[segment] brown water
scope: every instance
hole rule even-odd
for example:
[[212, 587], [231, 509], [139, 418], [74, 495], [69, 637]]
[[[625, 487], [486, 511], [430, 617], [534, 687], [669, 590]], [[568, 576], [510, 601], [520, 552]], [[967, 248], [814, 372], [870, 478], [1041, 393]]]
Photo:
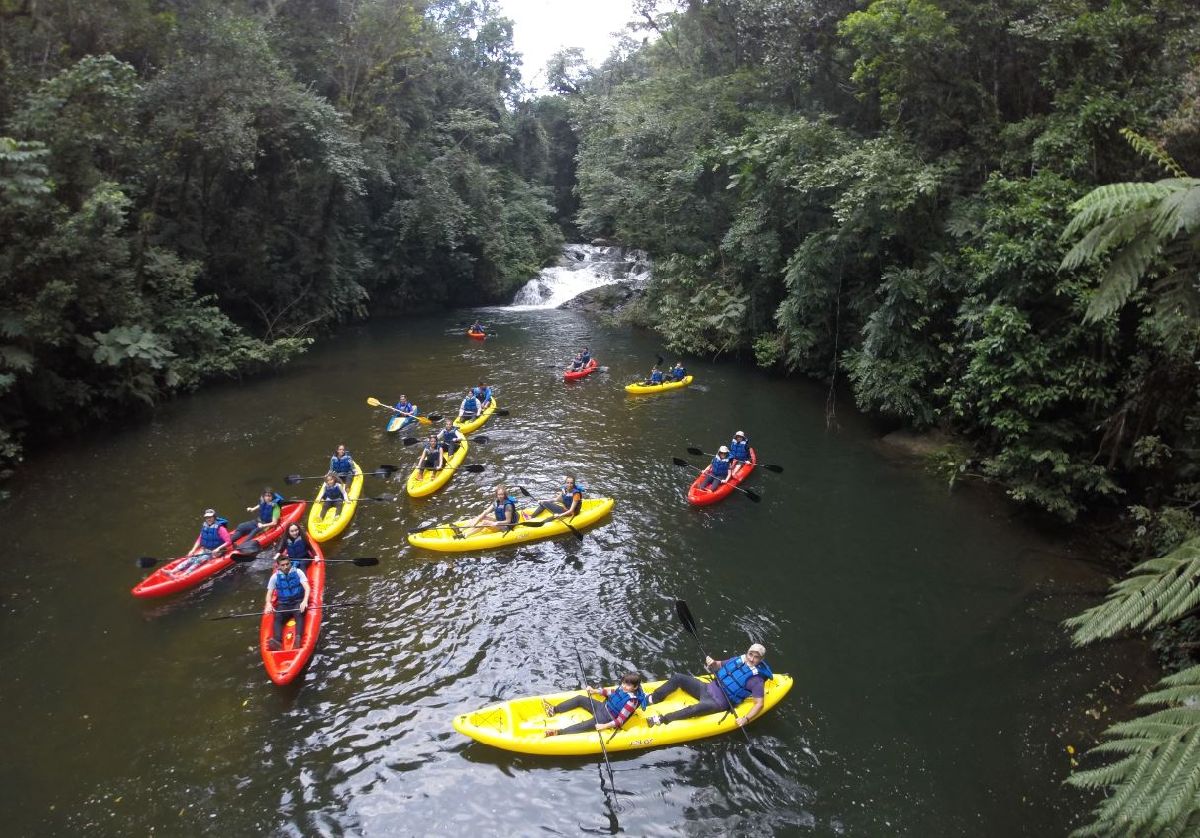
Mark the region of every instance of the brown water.
[[[938, 479], [887, 459], [847, 407], [838, 433], [825, 430], [823, 391], [740, 367], [692, 362], [698, 385], [654, 398], [628, 398], [619, 387], [647, 369], [657, 350], [651, 336], [602, 329], [568, 311], [490, 312], [497, 338], [476, 344], [453, 328], [462, 315], [413, 322], [379, 321], [344, 331], [278, 376], [212, 389], [163, 408], [153, 420], [68, 443], [34, 457], [5, 510], [7, 552], [0, 607], [0, 706], [4, 708], [1, 812], [8, 834], [564, 834], [620, 830], [632, 835], [1064, 835], [1088, 804], [1060, 784], [1068, 770], [1067, 744], [1081, 746], [1129, 699], [1131, 682], [1109, 675], [1141, 664], [1135, 646], [1071, 651], [1057, 622], [1095, 601], [1105, 582], [1010, 520], [1007, 507], [948, 492]], [[300, 682], [282, 690], [268, 683], [258, 656], [256, 620], [207, 621], [207, 617], [259, 608], [268, 572], [263, 563], [237, 566], [194, 591], [151, 603], [132, 599], [138, 555], [175, 556], [193, 542], [201, 509], [212, 504], [236, 523], [265, 482], [281, 488], [284, 473], [320, 474], [340, 440], [366, 465], [410, 463], [416, 453], [383, 433], [386, 416], [364, 402], [405, 392], [426, 412], [445, 412], [482, 373], [512, 416], [492, 420], [470, 457], [485, 473], [462, 473], [430, 500], [409, 500], [401, 484], [369, 479], [366, 493], [397, 492], [398, 502], [362, 506], [346, 536], [326, 546], [329, 557], [379, 556], [379, 567], [329, 566], [326, 599], [368, 603], [328, 612], [315, 658]], [[601, 792], [595, 760], [524, 758], [473, 744], [450, 728], [453, 715], [495, 700], [576, 686], [575, 646], [592, 676], [612, 678], [628, 667], [652, 676], [699, 668], [699, 652], [673, 616], [672, 597], [688, 600], [710, 655], [742, 651], [751, 638], [767, 643], [771, 665], [797, 679], [793, 694], [741, 736], [615, 757], [617, 804]], [[564, 469], [577, 472], [593, 493], [617, 498], [614, 516], [585, 536], [449, 558], [408, 547], [406, 529], [484, 508], [490, 486], [502, 478], [548, 494]], [[670, 462], [690, 443], [711, 451], [738, 429], [747, 430], [763, 461], [784, 465], [782, 476], [759, 470], [748, 482], [761, 504], [736, 495], [707, 510], [692, 509], [683, 501], [690, 475]], [[611, 371], [568, 386], [553, 368], [585, 340]]]

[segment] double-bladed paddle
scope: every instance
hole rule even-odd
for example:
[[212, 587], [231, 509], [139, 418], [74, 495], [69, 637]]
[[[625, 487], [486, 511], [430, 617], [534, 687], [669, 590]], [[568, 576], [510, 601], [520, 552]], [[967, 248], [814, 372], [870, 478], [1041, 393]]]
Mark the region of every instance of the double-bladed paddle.
[[[678, 457], [671, 458], [675, 465], [686, 467], [702, 475], [704, 470], [697, 467]], [[733, 484], [733, 488], [745, 494], [751, 501], [756, 503], [760, 501], [761, 497], [755, 493], [736, 484]]]
[[[766, 464], [758, 462], [753, 462], [757, 468], [761, 468], [774, 473], [783, 473], [783, 467], [775, 464]], [[686, 447], [687, 452], [693, 455], [714, 457], [715, 456], [696, 447]]]
[[[240, 618], [258, 617], [261, 618], [266, 612], [262, 611], [251, 612], [223, 615], [205, 618], [209, 621], [216, 621]], [[352, 602], [317, 605], [304, 610], [313, 610], [355, 606], [365, 603], [362, 601], [350, 601]], [[301, 609], [279, 609], [269, 613], [297, 613]]]
[[[467, 438], [470, 443], [487, 443], [489, 438], [485, 435], [480, 435], [478, 436], [472, 436]], [[403, 445], [408, 446], [418, 443], [422, 441], [420, 438], [412, 437], [405, 437], [401, 440]]]
[[[536, 522], [532, 521], [518, 522], [530, 526], [539, 526], [552, 520], [556, 520], [564, 524], [579, 541], [583, 541], [584, 535], [570, 523], [563, 518], [549, 518]], [[522, 486], [515, 486], [514, 488], [527, 498], [532, 499], [535, 497]]]
[[[582, 659], [577, 647], [573, 641], [573, 646], [577, 659], [583, 690], [590, 703], [593, 717], [598, 721], [595, 701], [592, 697], [587, 681]], [[617, 793], [613, 771], [602, 732], [598, 728], [596, 732], [600, 745], [604, 763], [607, 767], [611, 789], [614, 797]], [[601, 785], [603, 791], [603, 776], [601, 776]]]
[[[696, 623], [686, 602], [678, 598], [675, 602], [676, 612], [682, 625], [694, 638], [703, 657], [707, 661], [709, 657], [704, 650], [699, 637]], [[719, 680], [714, 678], [726, 700], [730, 711], [737, 721], [740, 718], [735, 710], [732, 700]], [[744, 727], [739, 724], [738, 726], [749, 741], [749, 736]]]
[[377, 407], [387, 409], [396, 414], [405, 416], [416, 419], [421, 425], [428, 425], [432, 423], [441, 421], [443, 417], [438, 414], [431, 414], [427, 416], [423, 416], [414, 414], [406, 414], [393, 406], [382, 403], [376, 397], [368, 397], [366, 400], [367, 404], [373, 407]]
[[[397, 466], [389, 464], [381, 464], [375, 471], [367, 472], [363, 472], [364, 476], [372, 475], [375, 476], [388, 476], [400, 470]], [[326, 475], [324, 474], [316, 476], [302, 476], [298, 474], [290, 474], [285, 477], [285, 482], [289, 484], [295, 484], [304, 480], [317, 479], [324, 479]]]
[[[380, 562], [377, 557], [358, 557], [346, 559], [322, 559], [323, 562], [328, 563], [334, 562], [341, 563], [351, 563], [360, 567], [366, 567], [377, 566]], [[235, 554], [234, 559], [235, 562], [246, 563], [252, 562], [256, 560], [257, 556], [252, 554]], [[300, 561], [305, 561], [305, 559], [300, 559]]]

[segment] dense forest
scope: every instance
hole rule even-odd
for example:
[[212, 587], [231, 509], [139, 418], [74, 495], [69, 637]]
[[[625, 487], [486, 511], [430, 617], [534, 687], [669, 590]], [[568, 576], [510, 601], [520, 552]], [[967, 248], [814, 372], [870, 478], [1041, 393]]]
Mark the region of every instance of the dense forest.
[[[509, 23], [488, 0], [115, 0], [101, 4], [0, 0], [0, 466], [19, 460], [23, 444], [115, 416], [215, 377], [239, 375], [286, 361], [322, 330], [363, 315], [502, 300], [557, 252], [564, 236], [606, 236], [654, 255], [656, 279], [632, 319], [658, 330], [672, 350], [710, 357], [728, 353], [773, 369], [815, 377], [898, 426], [942, 430], [956, 440], [939, 459], [949, 478], [991, 480], [1017, 501], [1067, 521], [1116, 522], [1137, 565], [1106, 601], [1071, 623], [1077, 643], [1166, 626], [1196, 648], [1200, 625], [1200, 368], [1200, 6], [1186, 0], [632, 0], [630, 33], [603, 65], [589, 67], [577, 49], [557, 54], [547, 71], [553, 94], [531, 99], [522, 86]], [[1194, 834], [1200, 831], [1200, 667], [1184, 668], [1143, 700], [1159, 711], [1115, 727], [1095, 758], [1071, 782], [1112, 791], [1097, 808], [1089, 834]]]

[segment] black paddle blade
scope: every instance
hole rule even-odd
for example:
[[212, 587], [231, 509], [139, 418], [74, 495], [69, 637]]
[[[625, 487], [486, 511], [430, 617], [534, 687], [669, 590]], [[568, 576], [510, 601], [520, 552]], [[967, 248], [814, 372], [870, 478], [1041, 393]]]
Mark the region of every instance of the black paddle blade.
[[472, 464], [465, 467], [465, 470], [471, 473], [480, 473], [485, 470], [485, 466], [482, 464]]
[[301, 475], [295, 474], [290, 474], [285, 477], [285, 482], [289, 484], [294, 484], [299, 483], [303, 479]]
[[495, 414], [502, 417], [511, 415], [509, 409], [496, 409]]
[[410, 446], [421, 441], [417, 438], [413, 437], [404, 437], [402, 440], [403, 445]]
[[441, 422], [444, 417], [439, 414], [430, 414], [425, 417], [431, 422]]
[[757, 494], [749, 490], [742, 488], [741, 491], [753, 502], [757, 503], [761, 501], [761, 497]]
[[377, 472], [383, 473], [385, 475], [389, 475], [399, 471], [399, 467], [391, 464], [380, 464], [377, 469]]
[[263, 549], [260, 543], [255, 539], [251, 539], [235, 547], [235, 562], [237, 556], [256, 556]]
[[391, 502], [397, 500], [397, 495], [389, 493], [385, 493], [380, 495], [376, 499], [382, 502]]
[[705, 455], [705, 452], [698, 448], [694, 447], [687, 447], [686, 450], [689, 454], [700, 456]]
[[676, 600], [675, 603], [677, 614], [683, 627], [690, 633], [698, 636], [696, 624], [688, 606], [686, 602], [682, 600]]
[[673, 464], [680, 466], [690, 466], [691, 464], [686, 461], [682, 459], [677, 457], [673, 457], [672, 460]]
[[656, 367], [657, 366], [661, 367], [664, 362], [663, 356], [655, 354]]
[[364, 567], [375, 566], [380, 563], [378, 557], [359, 557], [352, 560], [353, 564], [357, 566]]
[[521, 493], [524, 497], [528, 498], [532, 498], [534, 496], [521, 486], [515, 486], [514, 489]]
[[258, 552], [248, 553], [244, 553], [235, 551], [230, 557], [235, 563], [250, 563], [255, 561], [258, 557]]
[[159, 563], [161, 560], [154, 557], [143, 556], [138, 558], [136, 564], [141, 568], [149, 568]]
[[481, 435], [479, 436], [473, 436], [469, 438], [472, 443], [484, 443], [488, 442], [488, 437], [485, 435]]
[[784, 470], [782, 466], [771, 464], [763, 464], [759, 466], [771, 472], [776, 473], [783, 473]]

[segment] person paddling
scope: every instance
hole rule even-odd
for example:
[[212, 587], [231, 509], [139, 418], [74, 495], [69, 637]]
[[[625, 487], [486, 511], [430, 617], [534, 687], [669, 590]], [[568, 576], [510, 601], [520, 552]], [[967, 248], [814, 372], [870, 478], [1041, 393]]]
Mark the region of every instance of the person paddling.
[[453, 420], [445, 419], [442, 430], [438, 433], [437, 440], [442, 449], [445, 453], [446, 458], [453, 456], [461, 443], [466, 439], [459, 429], [454, 426]]
[[560, 496], [556, 500], [539, 502], [534, 513], [545, 510], [551, 513], [554, 518], [570, 518], [578, 514], [581, 508], [584, 489], [578, 486], [575, 478], [571, 475], [564, 475]]
[[686, 371], [681, 362], [677, 360], [674, 365], [670, 368], [669, 373], [670, 376], [673, 381], [682, 381], [686, 376]]
[[315, 551], [297, 523], [293, 523], [289, 526], [279, 553], [288, 557], [296, 568], [305, 571], [310, 561], [316, 558]]
[[444, 457], [444, 450], [440, 444], [437, 434], [430, 434], [421, 448], [414, 469], [422, 469], [419, 479], [424, 480], [429, 470], [438, 471], [443, 467]]
[[[543, 708], [546, 716], [551, 717], [559, 713], [581, 708], [587, 710], [592, 714], [592, 718], [559, 729], [549, 728], [545, 729], [545, 737], [621, 728], [636, 711], [647, 707], [648, 699], [642, 688], [640, 675], [633, 672], [623, 674], [619, 686], [601, 689], [586, 687], [585, 694], [572, 697], [553, 705], [543, 699]], [[598, 696], [599, 701], [591, 696]]]
[[325, 477], [325, 484], [321, 493], [320, 500], [323, 505], [320, 517], [323, 521], [330, 511], [336, 510], [339, 516], [343, 505], [348, 499], [345, 487], [334, 472], [330, 470]]
[[470, 388], [461, 403], [457, 418], [460, 424], [472, 421], [478, 417], [481, 411], [479, 400], [475, 394], [474, 388]]
[[705, 669], [716, 672], [711, 682], [705, 682], [687, 673], [675, 673], [648, 697], [648, 705], [653, 705], [662, 701], [678, 689], [696, 699], [696, 703], [664, 715], [651, 715], [648, 720], [652, 726], [701, 715], [730, 711], [747, 698], [753, 696], [754, 704], [745, 714], [738, 717], [737, 724], [742, 727], [759, 714], [763, 707], [765, 681], [773, 678], [773, 674], [765, 659], [766, 648], [761, 644], [753, 643], [744, 654], [721, 662], [706, 656]]
[[586, 345], [579, 354], [581, 368], [585, 366], [590, 362], [591, 358], [590, 350]]
[[737, 475], [745, 464], [750, 462], [750, 445], [744, 432], [739, 429], [735, 434], [728, 447], [731, 472], [733, 475]]
[[[516, 507], [516, 500], [508, 494], [507, 487], [503, 484], [498, 484], [495, 489], [495, 496], [493, 505], [480, 514], [469, 526], [462, 531], [462, 537], [469, 537], [479, 531], [486, 531], [493, 532], [503, 530], [509, 530], [517, 523], [518, 517]], [[482, 524], [490, 515], [493, 519], [486, 525]]]
[[650, 371], [649, 378], [643, 383], [648, 384], [662, 384], [664, 380], [664, 374], [656, 363]]
[[239, 524], [234, 533], [234, 539], [240, 539], [257, 531], [271, 527], [279, 521], [281, 514], [281, 503], [285, 498], [269, 488], [264, 488], [258, 504], [245, 509], [249, 512], [257, 511], [258, 515], [255, 519]]
[[577, 353], [572, 360], [569, 367], [570, 371], [575, 372], [581, 370], [585, 363], [582, 359], [582, 353]]
[[190, 551], [188, 560], [167, 573], [172, 576], [181, 575], [202, 564], [210, 558], [218, 556], [232, 549], [233, 543], [232, 538], [227, 528], [227, 519], [218, 517], [214, 508], [209, 508], [204, 511], [199, 536]]
[[484, 380], [480, 379], [477, 385], [472, 391], [479, 402], [481, 410], [486, 409], [491, 403], [493, 396], [492, 388], [485, 384]]
[[482, 333], [486, 330], [483, 324], [477, 320], [469, 327], [469, 331], [476, 333]]
[[264, 609], [264, 613], [274, 613], [273, 637], [268, 641], [268, 648], [276, 651], [282, 648], [283, 631], [289, 619], [295, 618], [295, 646], [300, 647], [304, 630], [304, 613], [308, 604], [310, 589], [306, 574], [292, 566], [292, 559], [286, 554], [280, 554], [276, 559], [274, 572], [268, 582]]
[[402, 394], [393, 407], [398, 415], [406, 418], [400, 427], [402, 428], [415, 421], [418, 414], [418, 407], [413, 403], [409, 401], [406, 395]]
[[729, 456], [730, 449], [723, 445], [718, 448], [717, 454], [713, 459], [710, 465], [705, 471], [704, 479], [697, 488], [702, 491], [713, 489], [717, 486], [727, 482], [731, 475]]
[[342, 484], [347, 484], [355, 472], [356, 466], [351, 455], [344, 444], [339, 444], [336, 449], [335, 453], [331, 458], [329, 468], [329, 472], [333, 473]]

